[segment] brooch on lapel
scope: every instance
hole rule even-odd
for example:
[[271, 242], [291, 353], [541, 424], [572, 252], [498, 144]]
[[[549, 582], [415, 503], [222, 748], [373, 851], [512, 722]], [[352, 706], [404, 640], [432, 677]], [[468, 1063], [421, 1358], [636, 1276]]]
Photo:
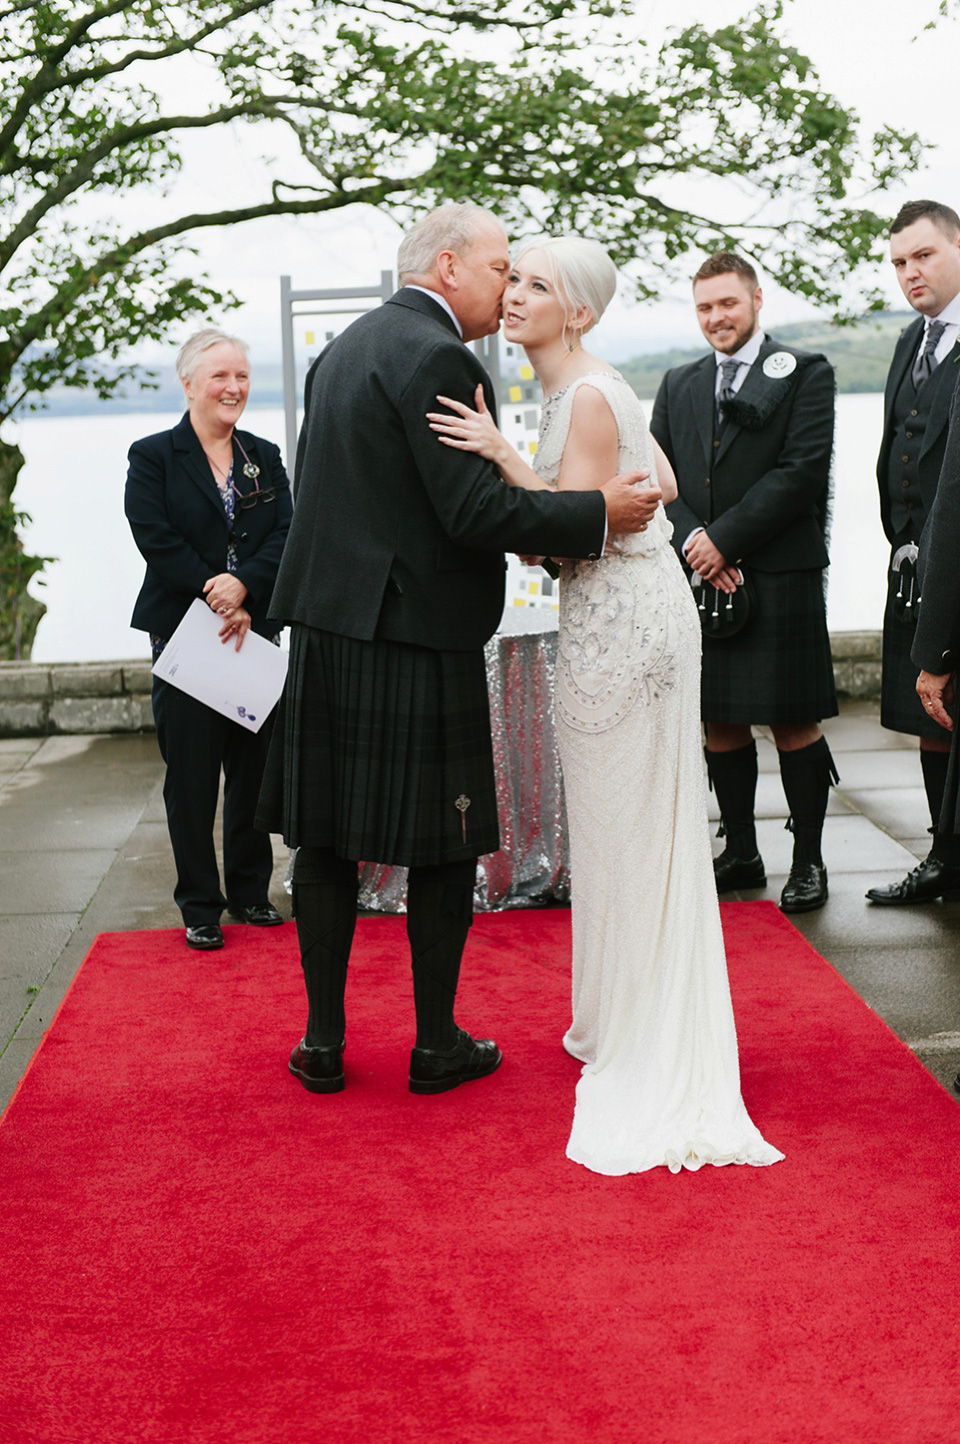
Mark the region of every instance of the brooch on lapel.
[[762, 367], [763, 375], [771, 379], [779, 379], [789, 376], [796, 369], [797, 363], [796, 357], [789, 352], [779, 351], [772, 354], [765, 359]]

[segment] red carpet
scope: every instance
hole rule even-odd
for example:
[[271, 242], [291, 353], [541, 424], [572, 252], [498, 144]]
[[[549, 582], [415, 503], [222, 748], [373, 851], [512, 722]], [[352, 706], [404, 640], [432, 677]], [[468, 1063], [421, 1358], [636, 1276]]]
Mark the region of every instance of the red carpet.
[[768, 902], [724, 907], [741, 1046], [744, 1096], [762, 1131], [788, 1155], [779, 1166], [603, 1179], [564, 1160], [577, 1066], [558, 1045], [567, 1015], [568, 914], [560, 911], [480, 916], [472, 933], [462, 989], [461, 1023], [500, 1040], [507, 1058], [497, 1076], [437, 1098], [411, 1098], [405, 1086], [411, 1008], [402, 918], [361, 923], [349, 1000], [348, 1091], [333, 1097], [311, 1097], [285, 1071], [304, 1011], [292, 925], [268, 933], [228, 926], [222, 954], [191, 955], [177, 933], [110, 935], [98, 939], [0, 1127], [0, 1440], [32, 1443], [361, 1441], [680, 1441], [951, 1441], [960, 1433], [960, 1109]]

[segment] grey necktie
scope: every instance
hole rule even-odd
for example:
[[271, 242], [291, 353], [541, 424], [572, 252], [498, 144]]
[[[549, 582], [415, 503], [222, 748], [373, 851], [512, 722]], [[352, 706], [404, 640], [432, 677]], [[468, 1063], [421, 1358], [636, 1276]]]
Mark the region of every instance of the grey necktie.
[[936, 366], [934, 355], [937, 345], [945, 330], [945, 323], [938, 320], [929, 320], [923, 350], [914, 362], [911, 375], [914, 386], [919, 389], [932, 373]]
[[717, 400], [717, 416], [718, 424], [723, 424], [726, 418], [725, 411], [725, 404], [731, 401], [736, 394], [733, 383], [739, 368], [742, 363], [732, 359], [727, 359], [720, 362], [721, 382]]

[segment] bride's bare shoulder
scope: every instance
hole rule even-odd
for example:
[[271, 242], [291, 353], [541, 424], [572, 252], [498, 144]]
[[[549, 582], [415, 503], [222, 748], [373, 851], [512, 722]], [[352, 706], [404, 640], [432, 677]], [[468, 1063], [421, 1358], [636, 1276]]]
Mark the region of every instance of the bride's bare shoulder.
[[599, 383], [601, 377], [616, 375], [612, 373], [596, 373], [579, 378], [571, 402], [571, 423], [580, 426], [601, 426], [615, 422], [610, 403]]

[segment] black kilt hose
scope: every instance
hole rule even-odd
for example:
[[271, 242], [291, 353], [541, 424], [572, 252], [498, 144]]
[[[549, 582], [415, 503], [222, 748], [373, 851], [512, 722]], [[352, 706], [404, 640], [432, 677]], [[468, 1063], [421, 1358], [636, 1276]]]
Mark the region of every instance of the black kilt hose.
[[756, 612], [742, 632], [724, 641], [704, 636], [701, 693], [701, 717], [706, 722], [749, 725], [802, 724], [837, 715], [838, 710], [823, 591], [823, 572], [819, 569], [764, 573], [753, 568], [750, 573], [757, 600]]
[[475, 857], [498, 850], [499, 835], [484, 651], [442, 651], [387, 640], [357, 640], [294, 623], [287, 683], [281, 702], [258, 811], [258, 825], [282, 834], [289, 846], [332, 847], [343, 859], [423, 867]]

